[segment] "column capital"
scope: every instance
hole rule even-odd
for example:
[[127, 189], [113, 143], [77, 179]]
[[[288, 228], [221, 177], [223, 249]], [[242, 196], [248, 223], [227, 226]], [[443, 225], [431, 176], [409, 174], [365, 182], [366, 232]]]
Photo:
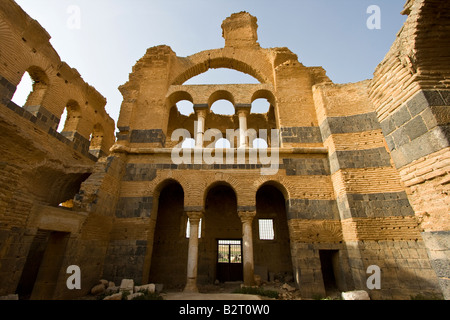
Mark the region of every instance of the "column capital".
[[209, 108], [208, 104], [195, 104], [193, 107], [193, 108], [195, 112], [198, 117], [206, 117]]
[[185, 212], [188, 217], [190, 221], [194, 223], [197, 222], [202, 218], [203, 218], [203, 212], [201, 211], [185, 211]]
[[256, 215], [256, 211], [239, 211], [238, 214], [239, 217], [243, 223], [246, 222], [252, 222], [253, 219]]
[[242, 116], [240, 115], [246, 116], [250, 113], [251, 109], [251, 104], [235, 104], [235, 110], [237, 115]]

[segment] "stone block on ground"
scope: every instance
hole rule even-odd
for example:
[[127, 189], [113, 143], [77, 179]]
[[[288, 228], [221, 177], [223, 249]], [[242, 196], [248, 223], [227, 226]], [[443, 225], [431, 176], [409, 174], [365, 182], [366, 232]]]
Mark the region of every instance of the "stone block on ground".
[[121, 282], [120, 288], [120, 292], [127, 291], [131, 293], [133, 293], [134, 289], [134, 280], [130, 279], [123, 279]]
[[341, 295], [344, 300], [370, 300], [370, 298], [367, 292], [363, 290], [355, 290], [357, 291], [342, 292], [342, 294]]

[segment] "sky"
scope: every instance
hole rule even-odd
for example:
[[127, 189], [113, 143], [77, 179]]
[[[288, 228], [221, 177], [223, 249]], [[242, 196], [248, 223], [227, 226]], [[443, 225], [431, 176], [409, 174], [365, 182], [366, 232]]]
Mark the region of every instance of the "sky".
[[[128, 81], [128, 76], [136, 62], [143, 56], [148, 48], [162, 44], [170, 46], [177, 55], [183, 57], [205, 50], [220, 48], [224, 46], [221, 27], [222, 21], [234, 12], [247, 11], [258, 19], [258, 41], [262, 48], [287, 47], [298, 56], [299, 61], [306, 66], [322, 66], [334, 83], [356, 82], [372, 78], [374, 70], [389, 50], [406, 18], [400, 14], [406, 0], [258, 0], [15, 0], [19, 5], [45, 28], [51, 37], [50, 41], [62, 60], [78, 70], [84, 80], [97, 89], [107, 100], [106, 110], [117, 124], [122, 97], [117, 87]], [[186, 84], [258, 83], [253, 77], [228, 69], [215, 69], [191, 79]], [[372, 20], [374, 12], [367, 10], [372, 4], [380, 8], [380, 20]], [[378, 29], [370, 29], [367, 25], [368, 20], [379, 22]], [[14, 99], [22, 99], [18, 90]]]

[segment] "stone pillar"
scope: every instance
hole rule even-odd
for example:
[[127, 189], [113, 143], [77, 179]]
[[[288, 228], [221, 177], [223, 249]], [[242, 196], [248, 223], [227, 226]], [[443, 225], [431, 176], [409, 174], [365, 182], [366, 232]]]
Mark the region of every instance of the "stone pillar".
[[253, 248], [253, 244], [252, 221], [256, 214], [256, 211], [240, 211], [238, 214], [241, 220], [242, 224], [243, 250], [243, 264], [244, 286], [252, 286], [255, 284], [254, 277], [254, 267]]
[[247, 117], [250, 112], [251, 106], [252, 105], [242, 104], [241, 105], [237, 105], [235, 106], [236, 112], [239, 118], [239, 147], [248, 147], [247, 140], [246, 142], [247, 128]]
[[203, 137], [205, 128], [205, 124], [208, 107], [207, 105], [194, 105], [194, 110], [197, 116], [197, 128], [195, 133], [196, 135], [195, 147], [198, 148], [202, 148], [203, 146]]
[[197, 283], [198, 256], [198, 245], [199, 223], [203, 215], [202, 212], [194, 211], [196, 212], [186, 212], [189, 219], [190, 225], [190, 232], [188, 253], [187, 276], [187, 282], [185, 287], [184, 292], [198, 292]]

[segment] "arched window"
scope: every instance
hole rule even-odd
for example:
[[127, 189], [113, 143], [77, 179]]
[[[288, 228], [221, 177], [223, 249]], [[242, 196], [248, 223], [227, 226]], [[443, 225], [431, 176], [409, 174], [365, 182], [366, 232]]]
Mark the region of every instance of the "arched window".
[[62, 114], [57, 128], [57, 132], [61, 133], [63, 131], [67, 118], [67, 108], [64, 108], [63, 114]]
[[265, 113], [269, 112], [270, 106], [270, 104], [268, 100], [264, 98], [260, 98], [255, 100], [254, 100], [252, 104], [251, 111], [253, 113]]
[[11, 100], [12, 101], [17, 105], [20, 106], [24, 106], [26, 102], [28, 97], [31, 93], [33, 90], [33, 81], [29, 73], [25, 72], [22, 77], [21, 81], [17, 87], [15, 92]]
[[81, 118], [81, 109], [77, 101], [73, 100], [69, 100], [66, 105], [65, 109], [62, 115], [61, 116], [57, 131], [61, 133], [62, 132], [75, 132], [77, 131], [79, 122]]
[[190, 101], [186, 100], [182, 100], [178, 102], [177, 101], [176, 105], [179, 112], [183, 115], [188, 116], [194, 112], [193, 103]]
[[213, 103], [210, 110], [216, 114], [227, 115], [234, 115], [235, 113], [235, 109], [233, 105], [230, 101], [224, 99], [220, 99]]
[[90, 144], [89, 149], [92, 150], [100, 152], [102, 150], [102, 146], [103, 142], [104, 132], [103, 128], [101, 124], [96, 124], [93, 129], [92, 133], [90, 137]]
[[11, 100], [20, 106], [35, 107], [33, 110], [37, 112], [39, 108], [37, 107], [41, 106], [47, 90], [49, 81], [47, 76], [44, 71], [40, 67], [32, 66], [25, 71], [13, 97]]

